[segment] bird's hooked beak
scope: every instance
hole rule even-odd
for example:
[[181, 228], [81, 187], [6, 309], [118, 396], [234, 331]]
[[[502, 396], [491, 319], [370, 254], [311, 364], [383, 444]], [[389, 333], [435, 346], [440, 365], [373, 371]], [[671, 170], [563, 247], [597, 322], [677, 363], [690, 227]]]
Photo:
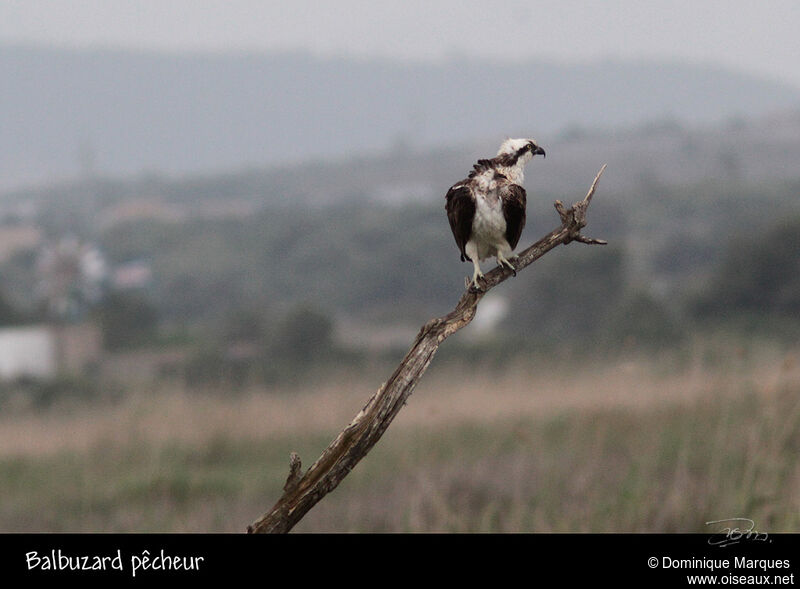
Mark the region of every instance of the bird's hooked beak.
[[532, 155], [541, 155], [546, 158], [546, 153], [544, 149], [543, 148], [539, 146], [535, 146], [532, 152]]

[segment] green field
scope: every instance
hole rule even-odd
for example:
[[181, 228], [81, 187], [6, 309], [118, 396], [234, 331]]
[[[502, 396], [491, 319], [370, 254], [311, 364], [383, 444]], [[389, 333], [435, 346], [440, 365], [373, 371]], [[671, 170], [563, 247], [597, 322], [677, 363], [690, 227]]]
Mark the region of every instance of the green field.
[[[800, 349], [765, 345], [739, 346], [705, 342], [651, 360], [627, 356], [593, 361], [530, 359], [500, 373], [436, 361], [379, 444], [330, 495], [323, 499], [295, 529], [300, 532], [703, 532], [707, 521], [736, 517], [752, 518], [761, 532], [798, 531], [800, 521]], [[19, 409], [5, 412], [0, 421], [0, 532], [241, 532], [279, 497], [288, 469], [289, 452], [298, 451], [306, 468], [359, 410], [383, 376], [335, 376], [291, 390], [254, 390], [232, 395], [198, 394], [168, 386], [131, 392], [114, 405], [58, 405], [46, 410]]]

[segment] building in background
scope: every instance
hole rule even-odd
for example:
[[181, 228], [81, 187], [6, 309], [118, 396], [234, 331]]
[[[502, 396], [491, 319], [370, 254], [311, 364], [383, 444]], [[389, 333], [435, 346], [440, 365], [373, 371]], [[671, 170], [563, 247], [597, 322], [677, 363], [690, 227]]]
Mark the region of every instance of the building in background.
[[68, 325], [34, 325], [0, 328], [0, 379], [5, 381], [26, 378], [47, 379], [62, 375], [74, 375], [81, 374], [96, 367], [102, 359], [102, 339], [100, 329], [91, 324], [70, 324]]
[[65, 237], [55, 242], [47, 244], [40, 249], [37, 261], [37, 272], [38, 280], [36, 296], [44, 302], [47, 314], [55, 320], [75, 322], [83, 319], [90, 308], [102, 298], [104, 286], [108, 273], [105, 258], [98, 248], [89, 243], [85, 243], [74, 237]]

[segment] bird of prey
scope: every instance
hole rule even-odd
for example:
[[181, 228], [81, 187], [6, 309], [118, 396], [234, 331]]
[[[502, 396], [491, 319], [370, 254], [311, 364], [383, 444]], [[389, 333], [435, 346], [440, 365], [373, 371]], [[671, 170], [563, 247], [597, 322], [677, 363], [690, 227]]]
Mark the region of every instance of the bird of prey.
[[532, 139], [509, 139], [502, 143], [496, 156], [491, 159], [479, 159], [467, 178], [453, 185], [447, 192], [445, 207], [452, 232], [461, 255], [461, 261], [472, 261], [474, 270], [471, 288], [481, 290], [478, 280], [483, 278], [479, 262], [495, 255], [498, 265], [509, 268], [516, 276], [516, 269], [508, 259], [518, 242], [526, 220], [526, 190], [522, 187], [524, 166], [536, 155], [545, 156], [545, 151]]

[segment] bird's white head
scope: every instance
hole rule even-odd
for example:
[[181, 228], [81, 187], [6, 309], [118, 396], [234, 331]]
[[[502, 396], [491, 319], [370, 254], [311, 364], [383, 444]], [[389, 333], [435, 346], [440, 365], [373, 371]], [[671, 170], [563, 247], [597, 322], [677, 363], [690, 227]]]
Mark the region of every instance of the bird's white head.
[[534, 139], [516, 139], [508, 138], [501, 145], [496, 157], [500, 160], [500, 164], [513, 182], [520, 184], [524, 181], [523, 170], [524, 166], [531, 160], [534, 155], [539, 155], [546, 156], [544, 149], [540, 147]]
[[504, 155], [522, 157], [526, 158], [526, 161], [530, 160], [534, 155], [539, 155], [546, 156], [545, 152], [534, 139], [516, 138], [518, 139], [507, 138], [501, 145], [496, 156], [502, 156]]

